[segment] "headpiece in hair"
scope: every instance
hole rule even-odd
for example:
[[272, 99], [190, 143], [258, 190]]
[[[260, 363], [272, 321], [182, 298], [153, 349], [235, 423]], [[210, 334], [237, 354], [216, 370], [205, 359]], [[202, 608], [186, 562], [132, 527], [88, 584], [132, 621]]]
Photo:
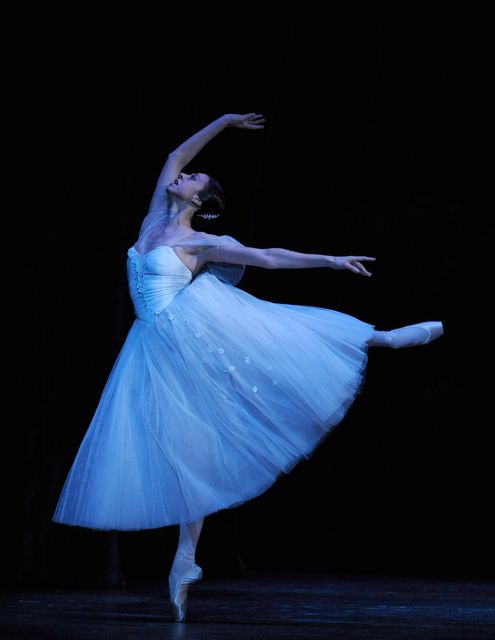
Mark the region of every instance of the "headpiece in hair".
[[211, 219], [215, 219], [221, 216], [219, 215], [221, 214], [200, 213], [202, 214], [197, 214], [197, 217], [199, 217], [210, 220]]

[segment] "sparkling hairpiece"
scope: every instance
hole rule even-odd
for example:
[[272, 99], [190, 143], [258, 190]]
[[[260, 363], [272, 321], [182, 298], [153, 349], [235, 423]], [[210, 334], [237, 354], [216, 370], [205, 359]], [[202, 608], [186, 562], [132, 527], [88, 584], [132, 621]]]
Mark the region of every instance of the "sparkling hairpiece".
[[205, 213], [201, 213], [203, 214], [198, 214], [198, 217], [201, 217], [207, 219], [215, 219], [219, 217], [221, 215], [219, 214], [215, 214]]

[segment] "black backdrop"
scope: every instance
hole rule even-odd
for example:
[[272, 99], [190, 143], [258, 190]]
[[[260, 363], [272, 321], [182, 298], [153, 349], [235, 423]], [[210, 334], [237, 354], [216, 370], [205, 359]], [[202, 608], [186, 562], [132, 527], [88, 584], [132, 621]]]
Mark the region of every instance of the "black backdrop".
[[329, 15], [295, 9], [266, 19], [261, 8], [227, 7], [213, 11], [190, 6], [159, 15], [120, 13], [107, 17], [76, 14], [32, 15], [17, 31], [7, 59], [12, 120], [5, 120], [5, 133], [13, 136], [12, 165], [18, 178], [4, 241], [7, 270], [7, 335], [9, 391], [3, 468], [6, 472], [3, 578], [10, 584], [89, 584], [152, 579], [164, 580], [175, 549], [178, 528], [112, 535], [53, 524], [51, 517], [68, 470], [95, 409], [106, 378], [134, 317], [126, 289], [125, 256], [136, 235], [166, 154], [195, 131], [223, 113], [262, 112], [268, 120], [264, 132], [226, 130], [208, 146], [189, 168], [212, 173], [225, 185], [229, 206], [222, 230], [249, 245], [342, 255], [353, 253], [377, 256], [371, 279], [321, 269], [269, 271], [248, 267], [240, 287], [258, 297], [274, 301], [327, 307], [350, 313], [383, 329], [429, 319], [443, 319], [446, 336], [428, 347], [399, 351], [371, 350], [365, 388], [345, 419], [317, 451], [264, 494], [243, 506], [207, 517], [198, 548], [198, 560], [210, 574], [260, 568], [457, 575], [492, 575], [490, 503], [493, 491], [490, 449], [490, 389], [482, 368], [487, 357], [491, 316], [482, 307], [490, 292], [488, 249], [492, 227], [480, 190], [486, 175], [479, 157], [485, 147], [483, 102], [485, 29], [483, 16], [379, 15]]

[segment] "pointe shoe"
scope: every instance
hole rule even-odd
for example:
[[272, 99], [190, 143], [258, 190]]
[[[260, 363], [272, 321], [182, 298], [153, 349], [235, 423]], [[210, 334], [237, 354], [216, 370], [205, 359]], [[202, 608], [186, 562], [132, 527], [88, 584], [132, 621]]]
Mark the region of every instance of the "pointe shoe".
[[176, 622], [185, 622], [187, 606], [187, 592], [190, 585], [202, 578], [202, 569], [198, 565], [194, 565], [176, 582], [170, 573], [169, 582], [170, 602]]
[[[444, 331], [442, 322], [438, 321], [428, 321], [410, 325], [389, 331], [389, 346], [393, 348], [403, 348], [424, 345], [429, 343], [443, 335]], [[424, 332], [424, 339], [419, 335], [417, 330]]]
[[422, 345], [427, 344], [443, 335], [444, 331], [442, 322], [438, 321], [431, 321], [429, 322], [424, 322], [415, 324], [410, 326], [424, 330], [426, 333], [426, 337], [424, 341], [420, 343]]

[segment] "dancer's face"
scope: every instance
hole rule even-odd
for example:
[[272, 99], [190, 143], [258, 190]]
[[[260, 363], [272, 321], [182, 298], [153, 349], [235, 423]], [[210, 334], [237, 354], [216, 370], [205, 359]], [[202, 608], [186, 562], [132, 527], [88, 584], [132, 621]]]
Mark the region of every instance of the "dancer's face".
[[183, 201], [190, 201], [203, 189], [208, 185], [209, 179], [209, 175], [202, 173], [196, 173], [188, 174], [180, 172], [176, 179], [168, 185], [166, 189], [168, 194], [174, 196]]

